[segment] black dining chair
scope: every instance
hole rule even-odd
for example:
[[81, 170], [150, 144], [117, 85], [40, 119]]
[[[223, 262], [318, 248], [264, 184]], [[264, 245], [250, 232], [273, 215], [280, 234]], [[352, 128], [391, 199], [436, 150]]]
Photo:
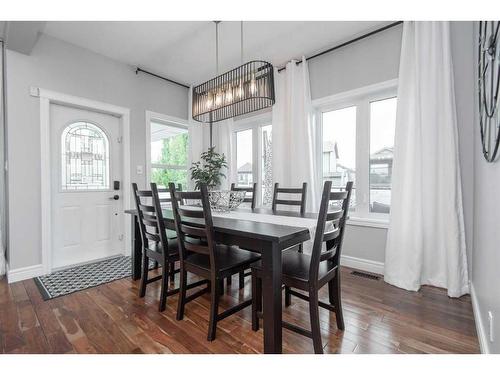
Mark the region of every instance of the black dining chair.
[[[335, 312], [338, 329], [343, 330], [345, 329], [342, 311], [341, 294], [340, 266], [339, 264], [352, 187], [353, 182], [348, 182], [344, 192], [331, 192], [332, 181], [325, 181], [313, 246], [312, 254], [308, 255], [295, 252], [284, 252], [282, 260], [282, 281], [285, 286], [285, 306], [290, 306], [292, 295], [309, 302], [310, 320], [311, 329], [310, 331], [284, 321], [282, 327], [312, 339], [315, 353], [322, 354], [323, 350], [320, 328], [319, 313], [319, 306]], [[259, 328], [259, 320], [262, 316], [262, 268], [260, 262], [252, 265], [252, 329], [256, 332]], [[318, 300], [319, 290], [328, 283], [329, 295], [329, 304]], [[341, 209], [336, 211], [328, 212], [331, 201], [341, 202]], [[308, 295], [302, 294], [296, 290], [307, 292]], [[323, 252], [323, 243], [326, 243], [326, 250]]]
[[[166, 202], [170, 202], [170, 198], [159, 198], [160, 191], [166, 189], [157, 189], [156, 184], [151, 183], [151, 190], [139, 190], [137, 184], [133, 182], [132, 186], [136, 204], [138, 220], [142, 243], [142, 269], [139, 295], [141, 298], [145, 296], [147, 284], [161, 280], [161, 289], [159, 307], [159, 311], [165, 311], [167, 300], [167, 296], [177, 293], [179, 289], [169, 289], [168, 281], [170, 275], [172, 280], [174, 275], [179, 272], [179, 269], [175, 270], [175, 262], [179, 260], [179, 256], [178, 245], [175, 232], [166, 230], [164, 223], [161, 204]], [[150, 263], [150, 259], [155, 261], [162, 269], [162, 274], [149, 279]], [[201, 282], [196, 285], [192, 284], [189, 289], [202, 284]]]
[[[133, 183], [132, 185], [138, 213], [138, 218], [143, 247], [142, 250], [142, 270], [139, 296], [144, 298], [146, 291], [147, 284], [161, 280], [161, 293], [160, 298], [159, 311], [164, 311], [166, 307], [166, 302], [168, 290], [168, 278], [175, 262], [179, 260], [177, 241], [175, 238], [168, 238], [161, 211], [156, 209], [157, 198], [158, 190], [154, 192], [151, 190], [139, 190], [137, 184]], [[162, 266], [162, 274], [149, 279], [150, 259], [154, 260], [158, 264]]]
[[[251, 193], [251, 196], [249, 198], [246, 193], [244, 198], [243, 203], [250, 203], [251, 210], [255, 209], [256, 203], [257, 183], [253, 183], [251, 187], [238, 187], [235, 183], [231, 183], [231, 191], [244, 191], [247, 193]], [[245, 271], [239, 272], [239, 289], [244, 289], [245, 277], [252, 275], [250, 272], [245, 273]], [[227, 286], [231, 285], [232, 278], [230, 276], [227, 280]]]
[[[168, 188], [157, 188], [158, 194], [159, 202], [163, 205], [171, 202], [169, 190]], [[173, 261], [170, 265], [169, 277], [171, 282], [175, 282], [175, 264]], [[170, 230], [166, 229], [168, 239], [175, 239], [176, 235], [175, 231]], [[154, 269], [158, 269], [159, 265], [158, 261], [154, 260]], [[182, 184], [177, 184], [177, 189], [182, 192]]]
[[[249, 268], [251, 264], [259, 260], [261, 255], [235, 247], [215, 243], [215, 234], [206, 184], [201, 186], [201, 191], [189, 192], [177, 192], [173, 183], [168, 186], [171, 193], [175, 224], [179, 246], [180, 264], [180, 292], [177, 313], [177, 320], [182, 320], [184, 316], [185, 304], [210, 290], [211, 298], [208, 334], [207, 339], [212, 342], [215, 338], [217, 322], [251, 305], [252, 299], [247, 300], [220, 313], [218, 310], [222, 284], [224, 279]], [[209, 287], [187, 296], [186, 280], [188, 271], [209, 280]], [[177, 200], [185, 200], [201, 202], [201, 207], [194, 207], [180, 206]], [[198, 242], [192, 243], [193, 236]]]
[[[304, 215], [306, 207], [307, 188], [307, 184], [308, 183], [304, 182], [301, 188], [289, 188], [279, 187], [279, 183], [275, 183], [274, 187], [272, 205], [272, 210], [276, 211], [278, 205], [295, 206], [300, 206], [300, 213]], [[292, 198], [284, 199], [279, 197], [283, 194], [292, 195], [299, 195], [301, 199], [293, 199]]]
[[[301, 188], [287, 188], [279, 187], [279, 183], [275, 183], [274, 187], [272, 205], [272, 210], [276, 212], [278, 205], [293, 206], [299, 206], [301, 215], [305, 214], [306, 207], [307, 189], [307, 184], [308, 183], [304, 182]], [[302, 243], [293, 249], [297, 249], [301, 253], [303, 252], [303, 248]], [[290, 198], [290, 195], [294, 196], [299, 195], [301, 199], [295, 198]], [[283, 194], [286, 194], [286, 199], [279, 197], [283, 197]]]

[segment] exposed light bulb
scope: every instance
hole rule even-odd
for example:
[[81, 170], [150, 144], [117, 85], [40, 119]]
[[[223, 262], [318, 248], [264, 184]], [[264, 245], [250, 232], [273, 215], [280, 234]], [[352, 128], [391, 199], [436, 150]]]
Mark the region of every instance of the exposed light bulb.
[[212, 108], [213, 104], [213, 96], [212, 92], [209, 92], [207, 96], [206, 107], [210, 110]]
[[241, 79], [238, 86], [237, 86], [235, 91], [235, 95], [238, 100], [242, 98], [243, 96], [243, 82]]
[[223, 98], [223, 93], [222, 91], [218, 91], [215, 96], [215, 106], [218, 107], [222, 104]]
[[256, 74], [252, 73], [250, 84], [250, 93], [253, 95], [255, 95], [257, 90], [256, 79], [255, 80], [255, 75]]
[[225, 95], [224, 98], [225, 104], [229, 104], [232, 103], [233, 99], [233, 89], [231, 85], [230, 85], [228, 89], [225, 91]]

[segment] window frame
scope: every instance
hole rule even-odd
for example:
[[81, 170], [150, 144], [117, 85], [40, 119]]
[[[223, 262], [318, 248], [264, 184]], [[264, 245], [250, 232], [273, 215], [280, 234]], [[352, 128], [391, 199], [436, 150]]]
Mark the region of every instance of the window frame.
[[[241, 119], [239, 119], [234, 121], [232, 129], [232, 137], [233, 151], [231, 157], [231, 165], [232, 173], [230, 174], [237, 178], [237, 133], [243, 131], [251, 129], [252, 131], [252, 173], [253, 181], [257, 182], [258, 186], [256, 194], [256, 201], [258, 206], [262, 206], [262, 193], [261, 189], [262, 175], [261, 161], [260, 158], [263, 146], [260, 134], [260, 129], [265, 126], [272, 125], [272, 112], [266, 112]], [[235, 181], [230, 181], [231, 183]]]
[[[146, 187], [148, 187], [151, 182], [152, 168], [162, 169], [187, 170], [189, 179], [190, 157], [191, 153], [190, 149], [191, 145], [188, 128], [189, 123], [187, 119], [180, 118], [151, 111], [146, 111], [145, 121], [146, 119], [146, 166], [145, 164]], [[188, 149], [187, 151], [188, 155], [186, 167], [175, 165], [152, 163], [151, 158], [151, 122], [156, 122], [167, 126], [176, 127], [188, 131]], [[183, 189], [188, 187], [183, 185]]]
[[381, 100], [397, 97], [397, 88], [398, 80], [394, 79], [314, 100], [312, 104], [314, 109], [317, 139], [316, 140], [317, 150], [316, 155], [319, 173], [317, 177], [320, 186], [322, 186], [323, 172], [323, 122], [322, 113], [355, 106], [356, 108], [356, 210], [350, 213], [350, 223], [356, 225], [363, 225], [386, 228], [389, 220], [389, 214], [375, 213], [369, 211], [370, 193], [370, 132], [371, 128], [370, 119], [370, 103]]

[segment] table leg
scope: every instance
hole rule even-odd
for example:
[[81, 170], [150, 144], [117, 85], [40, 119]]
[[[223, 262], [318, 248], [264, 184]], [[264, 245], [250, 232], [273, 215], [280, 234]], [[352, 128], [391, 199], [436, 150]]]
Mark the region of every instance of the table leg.
[[282, 353], [282, 291], [281, 287], [282, 283], [282, 272], [281, 249], [275, 244], [270, 245], [262, 251], [262, 270], [263, 312], [264, 346], [264, 353], [271, 353], [278, 354]]
[[131, 252], [131, 262], [132, 272], [131, 274], [132, 280], [137, 280], [141, 278], [141, 273], [142, 243], [138, 219], [136, 215], [131, 215], [131, 223], [132, 229], [131, 231], [132, 235], [131, 242], [132, 240], [131, 247], [132, 251]]

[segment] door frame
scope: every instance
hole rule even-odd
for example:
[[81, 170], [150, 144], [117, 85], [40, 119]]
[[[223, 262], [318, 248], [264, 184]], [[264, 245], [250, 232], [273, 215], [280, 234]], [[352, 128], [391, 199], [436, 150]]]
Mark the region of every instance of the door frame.
[[[103, 102], [75, 96], [35, 87], [31, 87], [30, 92], [31, 96], [39, 98], [40, 106], [40, 161], [41, 183], [40, 187], [41, 219], [41, 233], [42, 267], [43, 274], [49, 274], [52, 270], [52, 206], [51, 197], [52, 193], [50, 136], [51, 131], [50, 104], [56, 104], [112, 115], [119, 118], [122, 134], [122, 168], [123, 180], [122, 184], [123, 198], [123, 209], [131, 208], [131, 190], [130, 185], [131, 181], [130, 168], [130, 109]], [[123, 213], [124, 243], [124, 251], [125, 255], [131, 254], [131, 229], [127, 222], [125, 215]]]

